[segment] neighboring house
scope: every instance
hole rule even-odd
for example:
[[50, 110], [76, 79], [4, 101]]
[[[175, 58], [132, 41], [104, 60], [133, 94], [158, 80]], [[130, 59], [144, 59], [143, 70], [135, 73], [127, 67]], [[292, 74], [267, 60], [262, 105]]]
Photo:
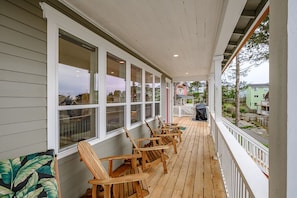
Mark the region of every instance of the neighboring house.
[[267, 92], [264, 97], [262, 101], [260, 103], [257, 113], [261, 115], [268, 116], [269, 114], [269, 92]]
[[251, 84], [247, 85], [246, 96], [246, 104], [249, 109], [254, 110], [258, 110], [259, 107], [260, 109], [260, 104], [264, 97], [267, 93], [269, 90], [269, 84], [267, 83], [265, 84]]

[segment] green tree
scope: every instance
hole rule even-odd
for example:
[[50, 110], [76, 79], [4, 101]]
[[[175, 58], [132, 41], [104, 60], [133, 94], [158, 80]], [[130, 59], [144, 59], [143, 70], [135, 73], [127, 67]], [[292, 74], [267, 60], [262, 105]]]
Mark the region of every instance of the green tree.
[[[235, 85], [236, 89], [235, 93], [235, 125], [238, 126], [239, 119], [240, 115], [240, 100], [239, 96], [240, 86], [240, 75], [246, 75], [251, 68], [257, 66], [258, 66], [265, 61], [269, 59], [269, 16], [268, 14], [256, 29], [245, 45], [236, 56], [236, 73], [235, 77], [236, 81]], [[247, 63], [250, 65], [244, 69], [241, 70], [241, 65]]]
[[192, 81], [194, 82], [190, 82], [189, 85], [189, 91], [194, 98], [194, 101], [198, 101], [200, 96], [199, 91], [198, 93], [200, 86], [201, 88], [201, 83], [198, 81]]

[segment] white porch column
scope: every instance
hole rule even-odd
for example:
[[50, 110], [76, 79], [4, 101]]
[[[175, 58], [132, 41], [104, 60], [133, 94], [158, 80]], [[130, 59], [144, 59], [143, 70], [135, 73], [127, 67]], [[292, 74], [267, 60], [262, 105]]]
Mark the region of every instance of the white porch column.
[[214, 85], [214, 75], [212, 72], [209, 76], [208, 87], [208, 99], [209, 113], [212, 114], [214, 113], [214, 88], [215, 90]]
[[217, 120], [221, 119], [222, 113], [222, 97], [221, 80], [221, 67], [222, 67], [221, 63], [223, 59], [223, 57], [221, 54], [220, 56], [216, 56], [213, 58], [215, 74], [214, 72], [214, 89], [215, 87], [214, 94], [214, 103], [215, 119]]
[[297, 143], [297, 91], [296, 87], [297, 81], [297, 69], [296, 65], [297, 61], [297, 11], [297, 1], [293, 0], [271, 0], [270, 5], [270, 89], [269, 97], [270, 103], [269, 132], [270, 135], [269, 144], [269, 167], [270, 171], [269, 176], [269, 198], [278, 198], [282, 197], [291, 198], [296, 197], [297, 193], [296, 182], [297, 184], [297, 173], [296, 169], [297, 165], [297, 151], [296, 147]]

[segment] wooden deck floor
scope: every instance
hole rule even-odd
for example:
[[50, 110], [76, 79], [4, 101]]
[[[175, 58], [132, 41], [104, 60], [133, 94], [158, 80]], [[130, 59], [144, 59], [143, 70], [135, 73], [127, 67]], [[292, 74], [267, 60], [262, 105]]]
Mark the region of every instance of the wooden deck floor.
[[178, 143], [178, 154], [174, 154], [172, 147], [168, 153], [170, 157], [167, 161], [168, 169], [168, 174], [164, 174], [162, 165], [160, 164], [149, 170], [150, 176], [147, 181], [150, 193], [147, 197], [154, 198], [192, 197], [193, 198], [225, 198], [226, 195], [220, 173], [218, 161], [213, 159], [214, 153], [214, 146], [210, 135], [209, 134], [209, 130], [207, 122], [197, 121], [192, 121], [192, 117], [185, 117], [181, 118], [176, 118], [174, 122], [178, 122], [180, 126], [183, 126], [187, 128], [183, 131], [182, 142]]

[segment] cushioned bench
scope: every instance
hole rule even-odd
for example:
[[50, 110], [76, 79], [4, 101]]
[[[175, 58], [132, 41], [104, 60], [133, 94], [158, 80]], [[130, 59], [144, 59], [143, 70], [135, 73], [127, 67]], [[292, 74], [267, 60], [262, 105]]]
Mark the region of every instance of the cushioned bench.
[[47, 150], [49, 151], [35, 153], [31, 154], [10, 159], [0, 160], [0, 197], [44, 197], [55, 198], [60, 197], [58, 172], [57, 165], [55, 157], [54, 150]]

